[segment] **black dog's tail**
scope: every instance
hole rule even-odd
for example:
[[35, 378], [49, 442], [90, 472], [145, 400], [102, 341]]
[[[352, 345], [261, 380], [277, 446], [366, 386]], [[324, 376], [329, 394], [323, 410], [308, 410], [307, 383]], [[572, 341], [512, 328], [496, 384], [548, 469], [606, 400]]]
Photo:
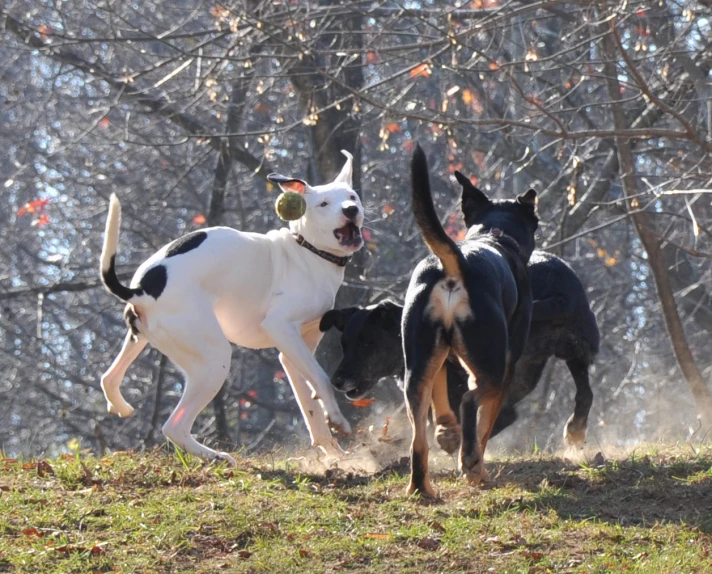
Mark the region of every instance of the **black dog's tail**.
[[448, 236], [438, 218], [434, 205], [430, 189], [428, 167], [426, 157], [420, 146], [416, 145], [411, 164], [412, 190], [412, 197], [413, 209], [416, 222], [430, 251], [439, 258], [444, 269], [446, 276], [453, 278], [462, 277], [461, 266], [463, 262], [463, 255], [455, 242]]
[[127, 301], [135, 296], [142, 293], [142, 289], [133, 289], [122, 284], [117, 276], [115, 266], [115, 258], [118, 244], [121, 215], [121, 208], [120, 203], [116, 195], [112, 194], [110, 198], [110, 202], [101, 257], [100, 269], [102, 282], [107, 290], [122, 300]]

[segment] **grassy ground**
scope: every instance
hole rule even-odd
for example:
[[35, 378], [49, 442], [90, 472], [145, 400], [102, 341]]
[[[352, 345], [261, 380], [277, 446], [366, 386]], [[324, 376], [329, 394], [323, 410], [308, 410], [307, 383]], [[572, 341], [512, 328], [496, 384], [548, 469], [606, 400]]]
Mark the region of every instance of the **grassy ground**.
[[543, 456], [495, 459], [487, 464], [494, 481], [485, 488], [469, 489], [453, 470], [439, 470], [433, 479], [444, 500], [436, 505], [404, 497], [407, 467], [403, 460], [375, 474], [335, 470], [307, 473], [288, 460], [239, 459], [237, 469], [204, 464], [163, 451], [144, 454], [120, 453], [102, 458], [72, 456], [40, 461], [0, 459], [0, 571], [45, 572], [218, 572], [451, 572], [712, 572], [712, 447], [652, 448], [614, 460], [578, 464]]

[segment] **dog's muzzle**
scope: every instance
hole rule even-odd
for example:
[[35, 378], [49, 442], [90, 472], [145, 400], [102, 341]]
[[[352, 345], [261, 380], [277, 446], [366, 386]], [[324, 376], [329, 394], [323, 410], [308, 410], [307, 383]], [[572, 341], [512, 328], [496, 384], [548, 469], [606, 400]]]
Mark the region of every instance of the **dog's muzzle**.
[[339, 391], [344, 392], [349, 400], [356, 400], [365, 396], [374, 385], [367, 382], [359, 381], [349, 378], [343, 377], [338, 372], [333, 375], [331, 381], [333, 386]]
[[360, 229], [356, 224], [349, 220], [343, 227], [335, 229], [333, 233], [335, 237], [339, 242], [340, 246], [350, 248], [357, 249], [361, 247], [363, 243], [363, 240]]

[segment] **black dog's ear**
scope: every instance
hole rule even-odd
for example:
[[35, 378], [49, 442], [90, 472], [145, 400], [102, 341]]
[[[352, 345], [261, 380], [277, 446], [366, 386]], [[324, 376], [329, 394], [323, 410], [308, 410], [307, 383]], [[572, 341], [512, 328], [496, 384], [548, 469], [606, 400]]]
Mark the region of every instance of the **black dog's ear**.
[[538, 197], [536, 192], [534, 189], [530, 189], [523, 194], [517, 195], [517, 202], [522, 205], [529, 207], [532, 209], [535, 215], [537, 214]]
[[359, 308], [357, 307], [349, 307], [351, 308], [335, 309], [329, 311], [323, 315], [320, 321], [319, 328], [321, 332], [325, 332], [332, 328], [336, 328], [338, 331], [343, 332], [349, 320]]
[[489, 205], [490, 201], [485, 194], [470, 181], [470, 179], [457, 170], [454, 173], [456, 179], [462, 188], [461, 208], [465, 216], [471, 215]]
[[378, 303], [373, 310], [374, 315], [377, 316], [386, 330], [396, 332], [400, 332], [400, 328], [403, 310], [403, 306], [391, 300], [385, 300]]

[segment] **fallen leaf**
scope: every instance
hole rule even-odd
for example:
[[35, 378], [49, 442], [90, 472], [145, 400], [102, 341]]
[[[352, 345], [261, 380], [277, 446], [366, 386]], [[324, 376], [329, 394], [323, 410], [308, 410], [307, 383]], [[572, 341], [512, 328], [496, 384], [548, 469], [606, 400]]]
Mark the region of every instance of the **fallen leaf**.
[[64, 545], [53, 548], [54, 551], [63, 553], [67, 554], [77, 552], [84, 552], [85, 550], [84, 548], [73, 545], [68, 544], [64, 544]]
[[35, 527], [31, 527], [22, 530], [23, 535], [28, 536], [34, 536], [40, 538], [44, 537], [44, 533], [43, 533], [39, 531]]
[[368, 533], [364, 535], [365, 539], [386, 540], [390, 539], [391, 536], [389, 534], [375, 533]]
[[98, 126], [100, 129], [104, 129], [108, 128], [111, 122], [109, 118], [105, 117], [98, 122]]
[[395, 208], [390, 204], [389, 205], [388, 203], [383, 206], [382, 211], [383, 215], [387, 216], [392, 214], [395, 212]]
[[101, 543], [97, 542], [92, 547], [89, 552], [94, 555], [102, 555], [106, 554], [106, 550], [102, 547], [108, 543], [105, 542]]
[[374, 401], [375, 403], [375, 399], [371, 398], [365, 398], [363, 399], [358, 399], [351, 402], [352, 405], [356, 407], [362, 408], [370, 406]]
[[305, 558], [309, 556], [309, 552], [305, 549], [300, 547], [299, 552], [300, 557]]
[[438, 550], [441, 544], [442, 543], [438, 540], [426, 537], [422, 539], [418, 542], [418, 546], [423, 549], [433, 551]]
[[435, 520], [433, 520], [430, 524], [430, 525], [433, 529], [444, 533], [445, 529], [442, 525], [442, 524]]
[[430, 77], [432, 73], [432, 69], [430, 65], [426, 63], [422, 63], [410, 70], [410, 77], [414, 78], [422, 76], [425, 77]]
[[193, 223], [197, 225], [202, 225], [206, 223], [206, 217], [202, 214], [196, 214], [192, 219]]
[[55, 475], [54, 471], [50, 464], [46, 460], [42, 460], [37, 462], [37, 467], [36, 465], [37, 472], [38, 477], [43, 477], [46, 475]]
[[249, 551], [245, 550], [241, 550], [238, 552], [238, 556], [243, 559], [246, 559], [252, 556], [253, 553]]

